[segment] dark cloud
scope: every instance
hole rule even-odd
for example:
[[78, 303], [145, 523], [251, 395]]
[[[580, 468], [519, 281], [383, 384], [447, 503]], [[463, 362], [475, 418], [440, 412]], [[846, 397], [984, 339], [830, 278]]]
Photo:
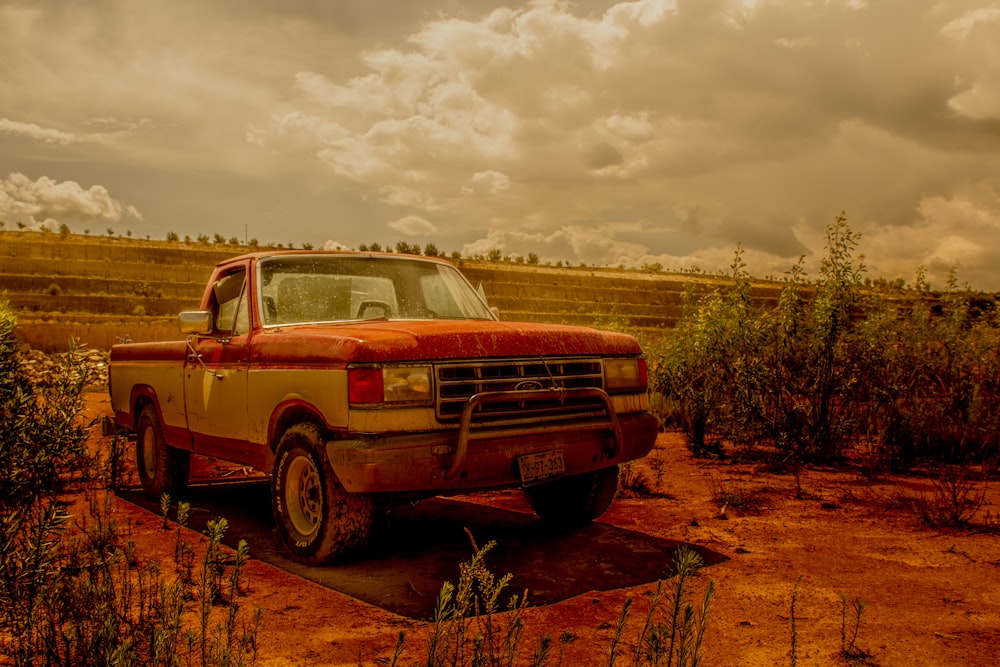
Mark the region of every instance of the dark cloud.
[[584, 156], [584, 160], [588, 169], [595, 170], [622, 164], [624, 161], [624, 157], [620, 151], [606, 142], [601, 142], [585, 151]]
[[794, 260], [801, 256], [810, 254], [810, 250], [795, 235], [794, 230], [796, 226], [795, 221], [788, 216], [764, 220], [747, 219], [734, 216], [723, 220], [716, 231], [718, 238], [733, 247], [739, 245], [745, 248], [759, 251], [776, 256], [777, 258]]
[[910, 276], [917, 266], [958, 266], [972, 281], [1000, 288], [993, 248], [1000, 247], [1000, 9], [970, 0], [660, 0], [506, 3], [495, 0], [428, 0], [400, 3], [307, 0], [155, 4], [108, 0], [86, 3], [43, 3], [14, 0], [0, 5], [0, 94], [0, 172], [97, 185], [142, 210], [151, 236], [213, 228], [227, 236], [242, 234], [244, 224], [263, 228], [252, 236], [354, 245], [430, 233], [472, 250], [498, 246], [515, 255], [534, 251], [554, 261], [719, 269], [728, 266], [736, 243], [743, 244], [752, 273], [781, 273], [796, 256], [822, 257], [824, 226], [845, 209], [874, 271]]

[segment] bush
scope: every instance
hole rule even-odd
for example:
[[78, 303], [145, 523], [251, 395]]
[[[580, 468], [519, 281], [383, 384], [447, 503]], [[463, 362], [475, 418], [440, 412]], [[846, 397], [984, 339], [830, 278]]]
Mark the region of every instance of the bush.
[[957, 290], [954, 279], [949, 281], [948, 290], [933, 309], [925, 307], [931, 297], [919, 273], [916, 293], [905, 305], [905, 314], [885, 322], [869, 335], [874, 340], [880, 339], [880, 354], [873, 360], [879, 370], [883, 392], [880, 408], [873, 418], [873, 429], [881, 461], [896, 470], [908, 468], [924, 458], [951, 464], [979, 463], [995, 466], [1000, 456], [1000, 333], [993, 315], [970, 317], [977, 299]]
[[[223, 519], [210, 522], [199, 578], [165, 582], [158, 562], [139, 563], [134, 546], [112, 517], [109, 492], [89, 488], [89, 514], [74, 526], [64, 504], [55, 496], [76, 479], [95, 479], [96, 462], [86, 454], [87, 425], [81, 422], [82, 395], [88, 379], [78, 347], [71, 342], [63, 370], [44, 388], [34, 387], [22, 369], [13, 332], [16, 322], [7, 302], [0, 299], [0, 658], [12, 658], [15, 665], [180, 665], [226, 665], [246, 665], [256, 663], [260, 611], [247, 620], [237, 601], [242, 567], [249, 554], [242, 540], [233, 557], [223, 557], [221, 542], [227, 526]], [[197, 629], [184, 628], [187, 600], [196, 600]], [[177, 554], [193, 554], [193, 549], [181, 541], [179, 530]], [[212, 610], [221, 605], [224, 618], [219, 620]]]
[[74, 471], [85, 469], [88, 462], [86, 448], [87, 426], [77, 418], [83, 404], [82, 393], [88, 379], [81, 349], [72, 341], [61, 373], [57, 374], [49, 387], [35, 388], [21, 368], [18, 343], [14, 335], [16, 320], [7, 301], [0, 298], [0, 513], [24, 511], [59, 491]]
[[958, 291], [952, 279], [947, 293], [935, 304], [920, 274], [908, 301], [863, 290], [863, 265], [856, 256], [858, 240], [842, 214], [827, 229], [827, 251], [816, 286], [808, 285], [800, 262], [790, 270], [777, 306], [767, 309], [754, 304], [751, 281], [737, 248], [728, 289], [686, 296], [683, 316], [672, 334], [654, 349], [647, 348], [652, 389], [664, 396], [663, 405], [674, 409], [696, 455], [717, 451], [721, 441], [746, 449], [770, 447], [792, 462], [837, 460], [856, 444], [866, 446], [874, 461], [901, 470], [924, 458], [956, 464], [977, 463], [995, 466], [1000, 458], [1000, 336], [993, 300]]

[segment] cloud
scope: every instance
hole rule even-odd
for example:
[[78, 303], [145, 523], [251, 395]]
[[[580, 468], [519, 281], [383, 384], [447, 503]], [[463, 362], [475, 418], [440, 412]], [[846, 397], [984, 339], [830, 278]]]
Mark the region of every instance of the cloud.
[[567, 225], [548, 233], [533, 233], [514, 230], [492, 230], [486, 236], [464, 245], [461, 251], [465, 257], [489, 256], [491, 251], [500, 251], [502, 255], [511, 257], [536, 255], [541, 263], [553, 264], [566, 261], [566, 257], [576, 257], [574, 264], [581, 263], [586, 265], [638, 268], [644, 265], [658, 263], [664, 266], [679, 269], [699, 265], [699, 261], [692, 256], [651, 253], [645, 244], [616, 239], [615, 236], [633, 226], [626, 224], [610, 224], [597, 227], [579, 225]]
[[[923, 226], [918, 210], [927, 197], [952, 195], [957, 180], [980, 181], [997, 164], [984, 153], [1000, 146], [1000, 131], [990, 123], [1000, 108], [998, 76], [984, 56], [996, 53], [993, 11], [967, 11], [924, 2], [911, 10], [850, 0], [807, 4], [783, 1], [691, 3], [646, 0], [612, 3], [601, 13], [578, 15], [569, 3], [537, 2], [518, 9], [499, 8], [476, 19], [444, 16], [427, 22], [409, 38], [409, 47], [380, 48], [364, 54], [367, 73], [338, 83], [317, 72], [302, 72], [295, 78], [301, 108], [321, 119], [299, 135], [335, 174], [378, 189], [384, 203], [435, 215], [435, 231], [475, 223], [477, 238], [464, 244], [466, 253], [535, 254], [587, 263], [726, 266], [739, 243], [764, 273], [782, 273], [802, 254], [816, 271], [826, 225], [841, 209], [865, 236], [889, 225]], [[888, 257], [877, 265], [895, 271], [903, 261], [959, 259], [971, 267], [983, 256], [955, 240], [935, 253], [927, 247], [898, 262]], [[411, 235], [423, 230], [397, 221], [389, 227]], [[678, 210], [698, 211], [696, 226], [679, 218]], [[872, 186], [892, 174], [883, 188]]]
[[953, 271], [960, 282], [981, 288], [996, 285], [995, 268], [1000, 262], [1000, 176], [964, 184], [948, 195], [934, 195], [921, 198], [912, 221], [871, 229], [861, 240], [868, 262], [875, 274], [912, 279], [919, 266], [924, 269], [931, 284], [937, 288], [945, 287]]
[[0, 219], [12, 223], [22, 222], [33, 228], [43, 223], [74, 221], [116, 223], [125, 218], [141, 220], [143, 215], [134, 207], [112, 198], [105, 187], [98, 185], [85, 189], [73, 181], [58, 182], [43, 176], [34, 181], [23, 174], [14, 172], [0, 181]]
[[487, 170], [474, 173], [466, 182], [461, 189], [462, 194], [468, 196], [492, 196], [497, 195], [511, 188], [511, 183], [510, 179], [507, 175], [497, 171], [491, 170]]
[[411, 215], [389, 222], [388, 227], [394, 230], [409, 236], [421, 236], [434, 235], [438, 233], [438, 229], [430, 222], [423, 218], [415, 215]]
[[[410, 239], [429, 234], [475, 253], [501, 246], [506, 254], [536, 253], [553, 261], [725, 269], [739, 243], [753, 274], [781, 274], [801, 254], [813, 276], [823, 255], [824, 227], [844, 209], [873, 271], [910, 276], [921, 262], [941, 268], [956, 262], [963, 272], [999, 287], [991, 226], [1000, 214], [989, 198], [1000, 164], [1000, 5], [969, 0], [701, 0], [535, 0], [531, 2], [424, 0], [399, 4], [392, 12], [365, 0], [324, 3], [257, 0], [232, 13], [223, 5], [182, 0], [175, 6], [109, 0], [56, 11], [44, 3], [15, 0], [0, 4], [0, 98], [6, 102], [0, 127], [0, 172], [23, 171], [30, 160], [51, 160], [64, 175], [82, 167], [113, 191], [146, 191], [142, 211], [172, 230], [180, 217], [195, 234], [239, 201], [244, 212], [231, 218], [262, 226], [286, 219], [281, 232], [315, 239], [320, 229], [354, 246], [393, 231]], [[328, 231], [331, 207], [364, 224]], [[137, 188], [139, 180], [182, 187]]]
[[78, 137], [74, 134], [50, 128], [45, 128], [36, 124], [12, 121], [7, 118], [0, 118], [0, 133], [15, 136], [25, 137], [49, 143], [68, 144], [78, 141]]
[[1000, 7], [980, 7], [965, 12], [959, 17], [946, 23], [941, 29], [941, 34], [947, 37], [959, 40], [968, 39], [974, 30], [989, 23], [1000, 22]]

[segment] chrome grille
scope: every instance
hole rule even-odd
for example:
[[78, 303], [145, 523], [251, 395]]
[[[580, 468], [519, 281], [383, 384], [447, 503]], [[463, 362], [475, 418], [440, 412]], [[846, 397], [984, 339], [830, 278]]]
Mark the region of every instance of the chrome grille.
[[[535, 389], [604, 388], [601, 359], [587, 358], [560, 358], [556, 359], [528, 359], [482, 362], [468, 362], [436, 365], [437, 393], [437, 418], [442, 421], [454, 421], [460, 418], [465, 405], [475, 394]], [[493, 402], [481, 406], [475, 414], [478, 421], [497, 419], [585, 414], [604, 409], [602, 401], [591, 397], [573, 398], [554, 390], [551, 400], [517, 400]]]

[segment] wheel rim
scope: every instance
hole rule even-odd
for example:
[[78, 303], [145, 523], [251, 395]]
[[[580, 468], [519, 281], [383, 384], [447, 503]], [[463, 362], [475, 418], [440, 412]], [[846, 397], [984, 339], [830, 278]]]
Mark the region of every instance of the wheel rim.
[[317, 529], [322, 517], [322, 497], [321, 482], [318, 470], [310, 458], [303, 456], [297, 456], [289, 465], [286, 477], [285, 503], [288, 513], [288, 517], [294, 529], [304, 536], [310, 535]]
[[156, 436], [153, 428], [148, 427], [143, 431], [142, 444], [142, 462], [143, 470], [147, 479], [154, 479], [156, 471]]

